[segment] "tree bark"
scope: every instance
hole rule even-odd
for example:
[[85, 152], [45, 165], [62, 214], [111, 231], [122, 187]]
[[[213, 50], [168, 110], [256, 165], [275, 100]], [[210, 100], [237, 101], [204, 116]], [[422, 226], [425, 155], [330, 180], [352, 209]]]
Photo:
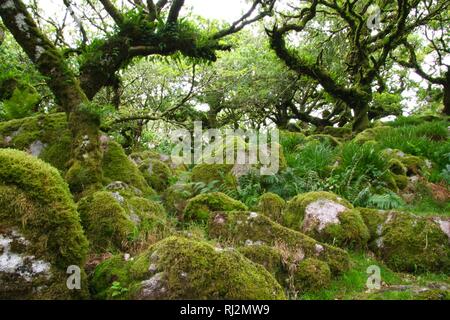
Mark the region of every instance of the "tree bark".
[[369, 104], [367, 103], [362, 103], [357, 107], [353, 108], [354, 116], [353, 126], [352, 130], [355, 132], [360, 132], [368, 128], [370, 123], [368, 114], [369, 112]]
[[446, 81], [444, 84], [443, 90], [444, 94], [443, 103], [444, 105], [443, 114], [447, 116], [450, 116], [450, 71], [449, 69], [446, 73], [445, 77]]

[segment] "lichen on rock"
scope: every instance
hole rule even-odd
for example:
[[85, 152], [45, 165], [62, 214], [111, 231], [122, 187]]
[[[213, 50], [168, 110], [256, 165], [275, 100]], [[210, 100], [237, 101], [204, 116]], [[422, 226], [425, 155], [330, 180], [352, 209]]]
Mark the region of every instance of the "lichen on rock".
[[284, 223], [286, 226], [305, 233], [318, 240], [341, 247], [350, 248], [364, 248], [369, 238], [369, 233], [365, 224], [358, 210], [353, 209], [353, 206], [347, 201], [329, 192], [313, 192], [299, 195], [288, 202], [284, 215]]

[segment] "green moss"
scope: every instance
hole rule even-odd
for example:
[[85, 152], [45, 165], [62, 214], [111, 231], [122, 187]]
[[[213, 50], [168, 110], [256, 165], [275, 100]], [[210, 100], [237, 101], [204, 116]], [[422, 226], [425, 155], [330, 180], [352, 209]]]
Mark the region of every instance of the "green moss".
[[201, 194], [189, 200], [184, 211], [184, 219], [188, 220], [192, 220], [200, 222], [204, 222], [208, 220], [211, 212], [218, 211], [225, 211], [246, 210], [248, 209], [244, 204], [238, 201], [233, 199], [225, 194], [218, 192], [211, 193]]
[[307, 141], [317, 141], [321, 143], [326, 143], [330, 145], [331, 146], [336, 147], [341, 145], [341, 142], [336, 138], [331, 135], [327, 134], [315, 134], [307, 137]]
[[355, 249], [364, 249], [370, 237], [369, 232], [358, 210], [353, 209], [342, 212], [339, 216], [339, 224], [331, 224], [327, 226], [322, 230], [318, 232], [316, 228], [311, 232], [306, 232], [307, 234], [320, 241], [332, 244], [339, 247]]
[[2, 221], [7, 221], [22, 228], [25, 234], [33, 239], [41, 237], [45, 238], [47, 250], [52, 253], [56, 264], [63, 268], [73, 264], [82, 264], [86, 256], [87, 242], [83, 233], [73, 200], [67, 185], [61, 177], [56, 169], [45, 163], [23, 152], [10, 149], [2, 149], [0, 153], [0, 181], [6, 186], [15, 187], [22, 192], [34, 203], [42, 208], [34, 215], [21, 208], [19, 203], [15, 206], [13, 201], [9, 206], [4, 192], [0, 196], [3, 210], [1, 215]]
[[104, 153], [102, 166], [104, 179], [105, 179], [105, 184], [115, 181], [121, 181], [133, 186], [142, 191], [145, 196], [153, 195], [154, 191], [150, 187], [136, 165], [128, 158], [119, 144], [115, 142], [110, 142], [107, 147], [107, 149]]
[[351, 128], [341, 127], [334, 127], [328, 126], [323, 129], [323, 133], [338, 138], [347, 138], [351, 137], [352, 133], [352, 129]]
[[163, 191], [167, 188], [169, 184], [169, 180], [173, 174], [168, 166], [168, 165], [161, 161], [156, 159], [148, 159], [142, 163], [139, 167], [139, 169], [143, 175], [149, 185], [155, 190], [159, 192]]
[[252, 245], [238, 248], [238, 252], [245, 256], [247, 258], [255, 263], [262, 265], [265, 269], [273, 275], [281, 285], [285, 285], [287, 281], [288, 276], [288, 272], [285, 268], [283, 262], [283, 258], [282, 254], [280, 250], [274, 247], [266, 245]]
[[167, 218], [164, 208], [158, 203], [144, 198], [128, 195], [124, 197], [117, 192], [113, 193], [104, 191], [99, 191], [80, 200], [78, 204], [78, 210], [80, 214], [85, 231], [91, 244], [92, 251], [99, 252], [125, 250], [129, 250], [150, 240], [154, 242], [172, 233], [172, 227]]
[[331, 281], [331, 272], [328, 264], [324, 262], [314, 258], [307, 258], [300, 262], [297, 267], [294, 276], [294, 282], [296, 288], [303, 292], [312, 292], [320, 290], [330, 285]]
[[354, 207], [349, 203], [349, 202], [334, 194], [329, 192], [312, 192], [298, 195], [289, 201], [286, 208], [284, 215], [284, 225], [285, 225], [296, 230], [300, 230], [305, 215], [306, 207], [310, 204], [319, 200], [330, 200], [337, 203], [342, 205], [350, 209]]
[[386, 149], [382, 152], [389, 161], [390, 167], [397, 171], [392, 173], [398, 174], [417, 175], [421, 175], [426, 174], [429, 170], [427, 163], [425, 159], [420, 157], [407, 154], [399, 150], [391, 149]]
[[389, 212], [367, 209], [362, 209], [361, 213], [365, 222], [369, 229], [371, 237], [370, 242], [370, 248], [381, 258], [385, 261], [388, 266], [397, 271], [416, 272], [436, 271], [445, 272], [450, 272], [450, 253], [449, 238], [441, 229], [438, 222], [431, 218], [414, 216], [413, 214], [398, 212]]
[[112, 193], [100, 191], [80, 200], [78, 207], [83, 226], [90, 243], [93, 250], [102, 252], [111, 250], [115, 250], [123, 248], [129, 236], [133, 231], [134, 226], [128, 215], [116, 198]]
[[286, 205], [285, 200], [276, 194], [272, 193], [265, 193], [259, 198], [258, 207], [259, 212], [263, 213], [274, 221], [279, 222], [277, 223], [282, 223], [283, 219], [283, 211]]
[[181, 216], [187, 204], [188, 200], [194, 196], [193, 184], [176, 184], [167, 188], [163, 195], [163, 202], [165, 207], [170, 214], [178, 216]]
[[71, 151], [71, 136], [67, 126], [67, 116], [63, 113], [55, 113], [57, 114], [42, 115], [0, 123], [0, 147], [4, 149], [8, 147], [24, 151], [28, 151], [33, 143], [40, 142], [43, 147], [42, 152], [37, 156], [63, 172], [67, 170], [67, 163], [70, 159]]
[[206, 184], [216, 180], [219, 184], [223, 184], [231, 188], [237, 188], [237, 180], [231, 172], [233, 165], [223, 164], [209, 164], [203, 163], [195, 166], [192, 170], [192, 178], [191, 176], [193, 182], [202, 182]]
[[262, 266], [255, 264], [237, 252], [231, 251], [219, 251], [207, 243], [178, 237], [170, 237], [157, 243], [130, 262], [125, 262], [118, 257], [105, 261], [96, 268], [91, 283], [94, 294], [99, 298], [113, 298], [113, 292], [112, 285], [114, 281], [120, 282], [121, 286], [127, 290], [118, 298], [149, 299], [193, 299], [197, 300], [208, 299], [252, 299], [256, 300], [277, 299], [285, 299], [283, 290], [273, 277]]
[[[0, 152], [0, 231], [11, 229], [16, 230], [28, 240], [27, 250], [26, 254], [50, 263], [52, 276], [50, 279], [40, 279], [44, 282], [35, 283], [34, 280], [26, 283], [22, 289], [18, 279], [9, 282], [2, 277], [2, 287], [0, 291], [7, 290], [9, 297], [23, 298], [30, 294], [32, 299], [63, 299], [73, 297], [82, 297], [86, 295], [86, 290], [76, 291], [69, 291], [65, 285], [65, 273], [68, 266], [75, 265], [82, 267], [85, 261], [88, 247], [72, 197], [66, 184], [57, 170], [46, 163], [20, 151], [3, 148]], [[45, 284], [45, 289], [40, 292], [34, 290]], [[15, 289], [11, 289], [10, 284], [19, 286]]]
[[378, 137], [378, 136], [383, 135], [393, 130], [391, 129], [393, 128], [386, 126], [377, 126], [379, 127], [370, 128], [363, 131], [356, 135], [356, 137], [352, 140], [357, 143], [363, 144], [369, 141], [376, 141]]
[[321, 243], [304, 234], [282, 226], [274, 222], [264, 215], [255, 213], [234, 211], [232, 212], [216, 212], [211, 215], [207, 228], [208, 236], [212, 239], [217, 239], [225, 243], [232, 245], [243, 245], [249, 242], [256, 243], [285, 248], [289, 255], [295, 256], [302, 255], [306, 257], [315, 257], [328, 263], [333, 273], [338, 273], [346, 270], [349, 266], [349, 260], [348, 255], [344, 250]]

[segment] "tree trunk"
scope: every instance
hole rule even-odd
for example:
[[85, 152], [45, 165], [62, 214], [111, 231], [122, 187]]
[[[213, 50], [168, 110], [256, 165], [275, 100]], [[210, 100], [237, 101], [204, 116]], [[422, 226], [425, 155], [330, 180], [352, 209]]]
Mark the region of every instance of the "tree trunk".
[[72, 152], [69, 170], [66, 175], [66, 179], [69, 184], [71, 190], [74, 194], [81, 195], [92, 190], [99, 189], [101, 186], [103, 177], [102, 170], [102, 160], [103, 156], [102, 147], [100, 141], [100, 119], [86, 110], [79, 109], [69, 115], [68, 123], [72, 136]]
[[353, 108], [354, 114], [353, 128], [353, 132], [359, 132], [363, 131], [369, 127], [369, 116], [368, 118], [369, 104], [367, 103], [362, 103], [357, 107]]
[[443, 102], [444, 106], [443, 113], [445, 115], [450, 116], [450, 70], [446, 72], [446, 81], [443, 88], [444, 94]]

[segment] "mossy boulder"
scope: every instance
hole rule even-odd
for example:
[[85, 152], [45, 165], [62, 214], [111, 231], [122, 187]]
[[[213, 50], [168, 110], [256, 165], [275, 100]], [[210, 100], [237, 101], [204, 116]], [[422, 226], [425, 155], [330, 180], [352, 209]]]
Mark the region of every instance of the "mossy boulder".
[[158, 192], [164, 191], [168, 187], [170, 182], [169, 179], [171, 178], [172, 174], [171, 170], [167, 164], [159, 160], [155, 159], [149, 159], [144, 161], [140, 166], [139, 164], [139, 169], [143, 175], [147, 182], [152, 188]]
[[283, 211], [286, 205], [285, 200], [276, 194], [272, 193], [264, 193], [259, 199], [258, 206], [257, 204], [258, 211], [267, 216], [276, 222], [281, 223], [283, 222]]
[[237, 251], [253, 262], [261, 265], [269, 272], [273, 275], [282, 286], [286, 285], [288, 278], [288, 273], [283, 262], [283, 254], [279, 249], [275, 247], [262, 244], [253, 244], [238, 248]]
[[[432, 165], [427, 159], [407, 154], [400, 150], [392, 149], [383, 149], [383, 154], [388, 160], [391, 168], [395, 170], [394, 174], [399, 175], [406, 175], [410, 176], [415, 175], [423, 175], [427, 173], [431, 169]], [[399, 168], [401, 164], [402, 168]]]
[[353, 140], [353, 141], [358, 143], [363, 144], [367, 142], [376, 141], [379, 136], [387, 133], [393, 130], [393, 128], [388, 126], [375, 126], [377, 127], [370, 128], [363, 131], [356, 135], [356, 136]]
[[354, 248], [363, 248], [366, 244], [369, 238], [369, 233], [365, 224], [358, 210], [355, 210], [349, 202], [332, 193], [326, 192], [309, 192], [311, 193], [301, 194], [295, 197], [288, 202], [284, 215], [284, 224], [288, 227], [305, 233], [320, 241], [343, 247]]
[[327, 134], [314, 134], [307, 137], [307, 142], [312, 142], [316, 141], [321, 143], [325, 143], [328, 144], [333, 147], [336, 147], [341, 145], [341, 142], [336, 138], [331, 135]]
[[369, 245], [375, 254], [379, 257], [392, 269], [396, 271], [415, 272], [426, 272], [430, 271], [443, 272], [450, 272], [450, 222], [442, 218], [419, 217], [412, 214], [403, 212], [385, 211], [361, 208], [360, 211], [365, 222], [370, 232], [370, 238]]
[[184, 211], [184, 219], [194, 221], [201, 222], [205, 222], [209, 219], [211, 212], [220, 211], [231, 211], [248, 210], [245, 204], [230, 197], [225, 194], [218, 192], [211, 193], [201, 194], [189, 200]]
[[112, 182], [117, 181], [121, 181], [142, 191], [143, 195], [148, 196], [154, 195], [155, 193], [149, 185], [136, 165], [127, 157], [122, 147], [117, 143], [111, 140], [107, 145], [103, 155], [102, 166], [104, 181], [104, 185], [110, 184]]
[[351, 128], [343, 127], [338, 127], [326, 126], [322, 131], [323, 135], [324, 134], [330, 135], [336, 138], [347, 139], [351, 137], [352, 135], [352, 130]]
[[54, 114], [46, 114], [5, 122], [0, 122], [0, 148], [12, 148], [25, 151], [47, 162], [59, 170], [63, 173], [67, 170], [66, 163], [70, 160], [71, 150], [71, 136], [67, 126], [67, 116], [63, 113], [58, 113]]
[[307, 258], [300, 262], [296, 268], [294, 275], [294, 281], [295, 287], [299, 290], [303, 292], [312, 291], [317, 291], [326, 288], [331, 282], [331, 272], [328, 264], [320, 260], [313, 258]]
[[57, 170], [46, 163], [21, 151], [9, 149], [1, 149], [0, 154], [0, 242], [1, 249], [0, 254], [0, 298], [33, 299], [61, 299], [87, 297], [86, 287], [83, 282], [82, 290], [69, 290], [66, 285], [66, 271], [68, 267], [74, 265], [81, 268], [82, 276], [85, 282], [83, 269], [88, 247], [88, 243], [82, 229], [75, 205], [67, 185]]
[[208, 224], [206, 228], [209, 238], [218, 240], [225, 244], [242, 246], [250, 244], [266, 245], [284, 248], [287, 255], [300, 257], [295, 260], [301, 260], [308, 257], [314, 257], [319, 259], [328, 263], [333, 273], [337, 274], [348, 269], [349, 265], [349, 256], [344, 250], [325, 244], [319, 242], [304, 234], [285, 227], [273, 221], [264, 215], [255, 212], [239, 211], [234, 211], [230, 212], [215, 212], [211, 214]]
[[126, 198], [117, 192], [99, 191], [81, 199], [78, 204], [78, 210], [80, 214], [83, 226], [91, 245], [92, 252], [101, 252], [127, 250], [147, 240], [149, 236], [158, 238], [159, 234], [167, 235], [170, 230], [170, 226], [166, 218], [165, 211], [161, 205], [153, 201], [144, 198], [133, 196]]
[[150, 249], [131, 260], [127, 261], [118, 256], [104, 262], [97, 267], [92, 278], [92, 290], [97, 298], [106, 299], [118, 298], [127, 299], [154, 300], [190, 299], [197, 300], [211, 299], [242, 300], [265, 300], [286, 299], [283, 290], [271, 274], [261, 266], [250, 261], [236, 251], [219, 250], [206, 242], [179, 237], [169, 237], [153, 245]]
[[163, 203], [169, 214], [177, 216], [181, 216], [188, 202], [188, 200], [194, 197], [194, 188], [193, 184], [189, 183], [177, 183], [172, 185], [166, 189], [162, 196]]
[[195, 166], [192, 170], [192, 174], [191, 178], [193, 182], [201, 182], [207, 184], [217, 180], [217, 184], [225, 186], [232, 189], [236, 189], [237, 185], [237, 181], [236, 177], [232, 174], [233, 165], [227, 164], [209, 164], [203, 163]]

